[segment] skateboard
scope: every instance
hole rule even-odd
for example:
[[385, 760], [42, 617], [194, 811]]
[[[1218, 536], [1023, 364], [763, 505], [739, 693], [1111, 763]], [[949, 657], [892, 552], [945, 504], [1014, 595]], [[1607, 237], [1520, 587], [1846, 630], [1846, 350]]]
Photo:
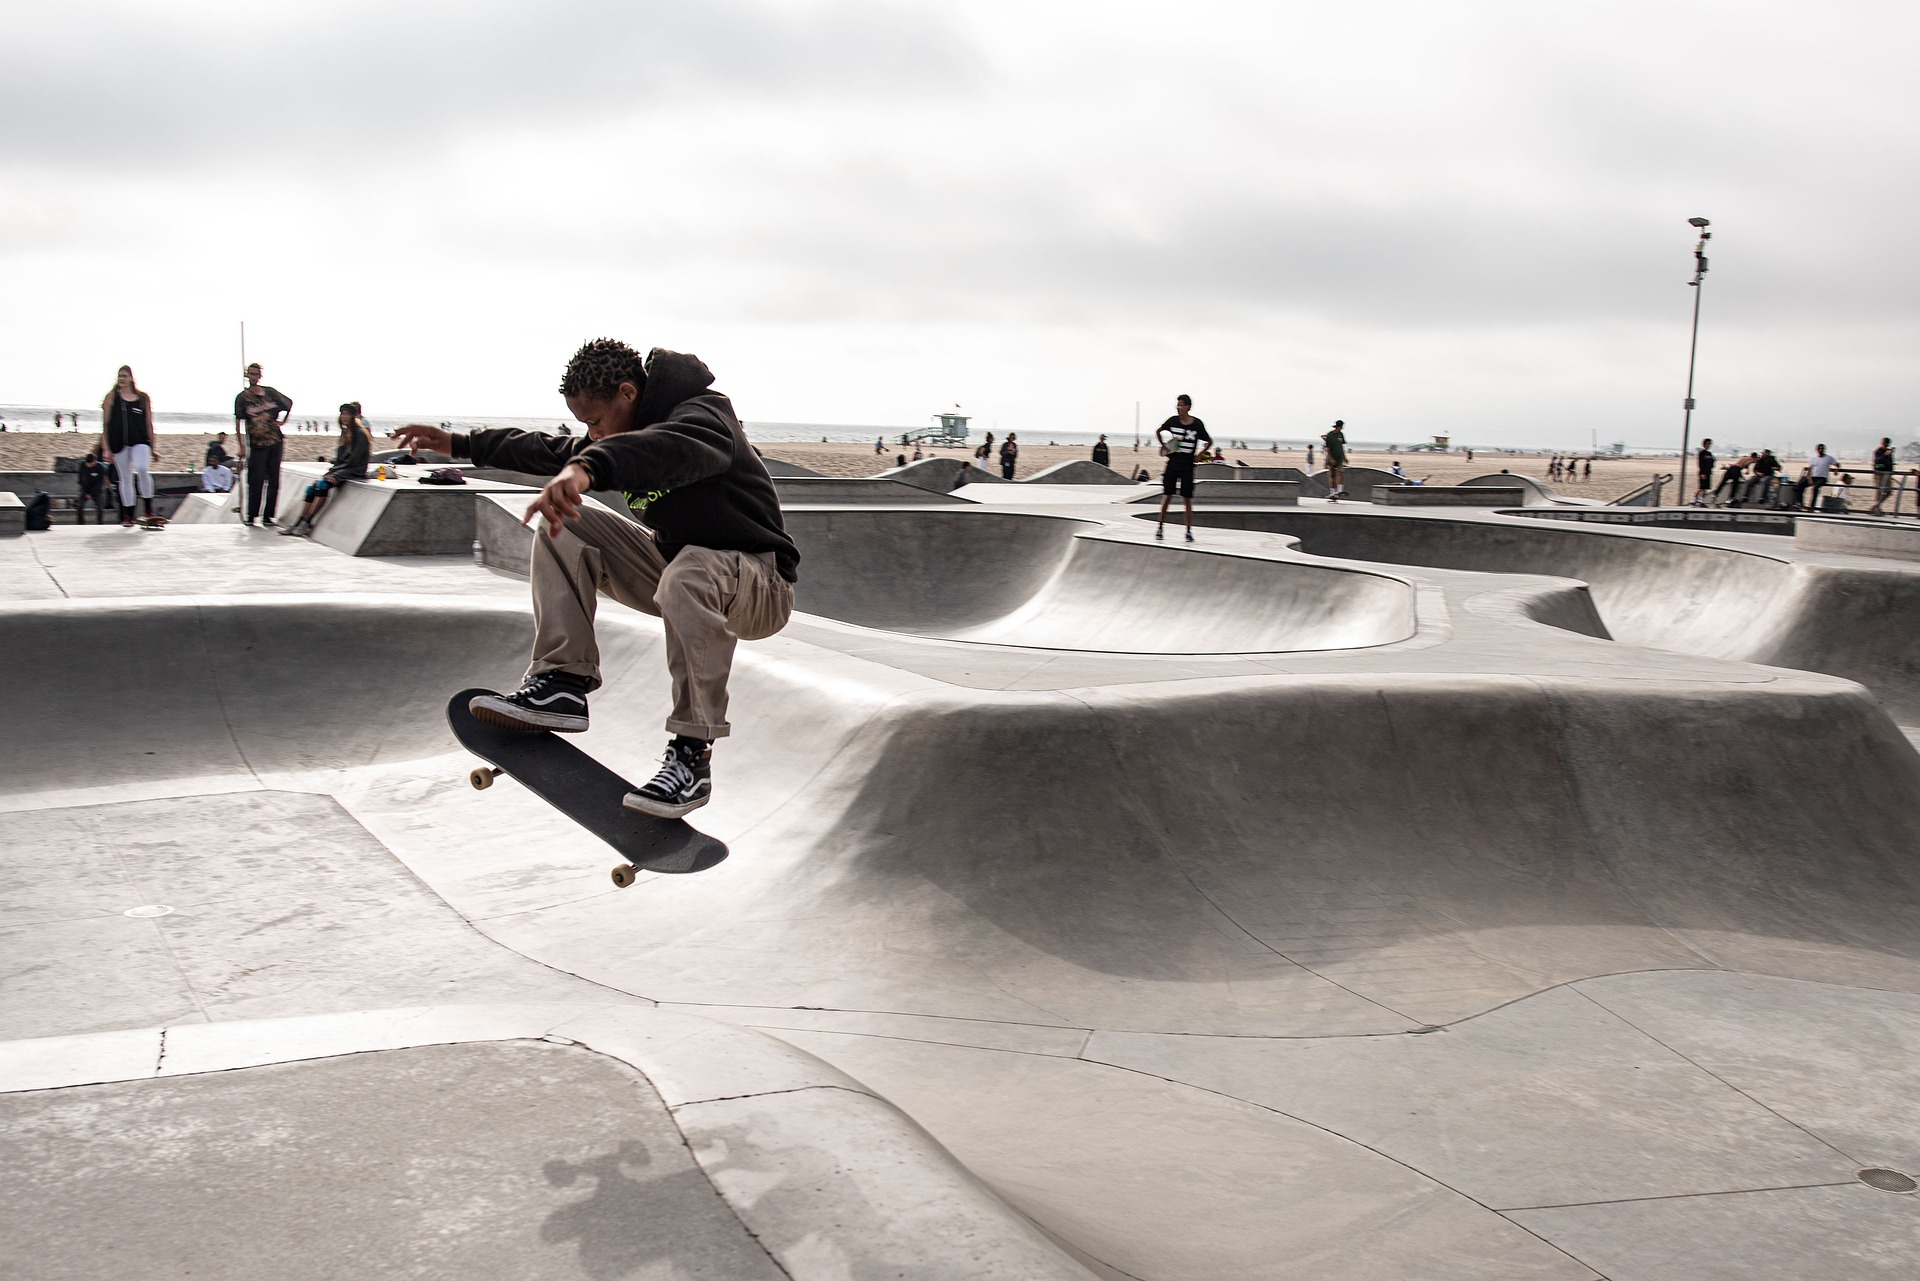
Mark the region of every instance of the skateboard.
[[476, 687], [455, 693], [446, 707], [449, 724], [459, 743], [489, 764], [473, 769], [467, 779], [475, 789], [485, 790], [504, 772], [614, 849], [627, 861], [611, 870], [612, 882], [622, 889], [634, 883], [638, 871], [681, 874], [705, 871], [728, 857], [728, 846], [679, 819], [662, 819], [626, 809], [620, 802], [636, 786], [557, 734], [544, 730], [508, 730], [488, 724], [471, 715], [469, 700], [496, 692]]

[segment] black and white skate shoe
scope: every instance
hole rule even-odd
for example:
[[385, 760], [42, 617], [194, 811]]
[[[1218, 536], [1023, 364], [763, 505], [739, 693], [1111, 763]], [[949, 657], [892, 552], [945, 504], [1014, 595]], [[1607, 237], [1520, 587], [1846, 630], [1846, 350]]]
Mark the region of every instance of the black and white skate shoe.
[[660, 818], [677, 818], [707, 803], [711, 795], [710, 750], [706, 743], [677, 736], [670, 744], [664, 756], [662, 769], [647, 784], [623, 797], [623, 807]]
[[582, 732], [588, 728], [587, 682], [579, 676], [560, 672], [545, 672], [528, 678], [518, 690], [508, 695], [489, 694], [472, 698], [468, 708], [477, 719], [501, 728], [566, 732]]

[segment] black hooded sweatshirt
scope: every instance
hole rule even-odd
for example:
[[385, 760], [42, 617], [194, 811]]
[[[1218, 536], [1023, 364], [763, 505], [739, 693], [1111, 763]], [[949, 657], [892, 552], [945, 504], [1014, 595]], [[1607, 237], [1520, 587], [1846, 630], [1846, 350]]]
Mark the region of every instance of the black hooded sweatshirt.
[[790, 583], [796, 581], [799, 552], [785, 532], [776, 490], [763, 464], [747, 440], [727, 396], [710, 390], [714, 375], [697, 357], [656, 348], [647, 356], [646, 382], [634, 412], [639, 427], [595, 440], [508, 429], [490, 429], [452, 436], [452, 454], [475, 463], [538, 475], [556, 475], [572, 462], [588, 470], [594, 490], [622, 490], [635, 517], [655, 532], [661, 553], [670, 561], [684, 545], [774, 555], [779, 574]]

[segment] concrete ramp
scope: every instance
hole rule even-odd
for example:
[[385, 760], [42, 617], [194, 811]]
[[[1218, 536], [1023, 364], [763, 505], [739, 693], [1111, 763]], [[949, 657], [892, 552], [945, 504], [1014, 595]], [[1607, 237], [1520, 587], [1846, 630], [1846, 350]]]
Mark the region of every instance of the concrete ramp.
[[790, 505], [859, 503], [900, 504], [964, 503], [970, 500], [954, 494], [932, 491], [920, 485], [897, 479], [869, 478], [776, 478], [774, 484], [783, 508]]
[[1383, 575], [1267, 558], [1157, 545], [1136, 536], [1103, 534], [1094, 522], [1007, 513], [967, 512], [946, 520], [919, 513], [808, 512], [791, 514], [787, 525], [804, 557], [796, 604], [807, 612], [865, 626], [924, 636], [1026, 647], [1133, 653], [1238, 653], [1365, 647], [1407, 639], [1414, 630], [1414, 592], [1406, 582]]
[[1126, 476], [1110, 467], [1087, 460], [1070, 460], [1043, 469], [1019, 482], [1039, 485], [1056, 484], [1128, 485], [1134, 483]]
[[1854, 679], [1870, 687], [1902, 724], [1920, 727], [1920, 652], [1906, 623], [1920, 607], [1920, 574], [1890, 562], [1887, 567], [1793, 562], [1761, 552], [1574, 522], [1412, 520], [1355, 512], [1206, 512], [1197, 523], [1294, 535], [1311, 555], [1484, 572], [1550, 575], [1588, 583], [1594, 606], [1610, 637], [1631, 644], [1820, 672]]

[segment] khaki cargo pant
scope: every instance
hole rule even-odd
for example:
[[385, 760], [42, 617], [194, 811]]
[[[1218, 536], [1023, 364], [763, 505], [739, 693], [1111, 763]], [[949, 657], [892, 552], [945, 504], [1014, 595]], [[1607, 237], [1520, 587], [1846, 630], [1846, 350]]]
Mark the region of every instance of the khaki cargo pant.
[[737, 640], [770, 637], [786, 624], [793, 606], [793, 586], [778, 575], [774, 555], [685, 546], [670, 562], [663, 558], [650, 531], [619, 515], [590, 507], [554, 537], [537, 531], [529, 565], [536, 633], [529, 675], [556, 670], [584, 677], [592, 688], [600, 684], [599, 655], [593, 627], [598, 593], [663, 620], [674, 707], [665, 727], [669, 732], [709, 740], [727, 736], [728, 681]]

